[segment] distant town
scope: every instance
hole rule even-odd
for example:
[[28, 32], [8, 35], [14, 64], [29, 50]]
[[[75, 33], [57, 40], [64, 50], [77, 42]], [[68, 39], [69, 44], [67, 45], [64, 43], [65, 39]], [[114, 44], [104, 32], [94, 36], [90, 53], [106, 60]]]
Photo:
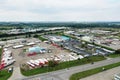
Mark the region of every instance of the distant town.
[[[0, 26], [0, 76], [1, 74], [0, 80], [81, 80], [88, 76], [102, 72], [108, 71], [115, 67], [117, 67], [120, 65], [119, 60], [120, 62], [119, 56], [120, 58], [120, 23], [118, 22], [110, 22], [102, 23], [104, 22], [84, 23], [2, 23], [1, 21]], [[110, 75], [114, 75], [111, 77], [115, 80], [120, 80], [120, 73], [118, 69], [114, 74], [108, 74]], [[89, 78], [89, 80], [93, 80], [93, 78]], [[108, 79], [104, 79], [102, 80], [106, 80]], [[87, 75], [82, 75], [85, 74]]]

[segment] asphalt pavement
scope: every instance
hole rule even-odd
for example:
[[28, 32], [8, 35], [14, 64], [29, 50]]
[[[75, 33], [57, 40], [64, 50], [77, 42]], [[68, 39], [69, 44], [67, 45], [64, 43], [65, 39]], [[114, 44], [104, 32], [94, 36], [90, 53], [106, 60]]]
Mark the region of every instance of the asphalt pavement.
[[79, 72], [85, 71], [91, 69], [92, 69], [103, 66], [111, 64], [118, 62], [120, 62], [120, 58], [119, 57], [117, 58], [109, 59], [97, 62], [96, 62], [93, 64], [87, 64], [78, 66], [65, 69], [55, 71], [46, 73], [36, 75], [27, 77], [28, 78], [20, 78], [16, 80], [69, 80], [69, 77], [73, 74]]

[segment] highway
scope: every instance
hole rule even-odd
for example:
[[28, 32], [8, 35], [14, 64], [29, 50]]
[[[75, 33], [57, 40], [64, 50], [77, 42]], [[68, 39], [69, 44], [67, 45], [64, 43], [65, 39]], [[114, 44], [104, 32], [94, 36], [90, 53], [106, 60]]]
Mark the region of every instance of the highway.
[[74, 67], [72, 67], [68, 69], [64, 69], [51, 72], [40, 74], [32, 76], [26, 77], [27, 78], [16, 79], [19, 80], [69, 80], [69, 77], [73, 74], [79, 72], [85, 71], [91, 69], [103, 66], [111, 64], [118, 62], [120, 62], [120, 58], [118, 57], [119, 58], [115, 58], [111, 59], [113, 58], [108, 58], [107, 60], [103, 60], [103, 61], [96, 62], [93, 64], [87, 64]]

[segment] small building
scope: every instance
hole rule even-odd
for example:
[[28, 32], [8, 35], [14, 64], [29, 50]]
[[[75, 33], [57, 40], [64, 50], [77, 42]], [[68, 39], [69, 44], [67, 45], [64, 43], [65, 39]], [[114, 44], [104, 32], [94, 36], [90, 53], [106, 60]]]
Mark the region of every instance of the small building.
[[29, 46], [34, 45], [36, 44], [33, 42], [31, 42], [25, 45]]
[[38, 46], [35, 47], [29, 48], [29, 52], [31, 53], [35, 52], [36, 53], [42, 53], [46, 51], [47, 50]]
[[49, 39], [53, 42], [60, 42], [69, 40], [70, 38], [66, 36], [50, 36]]
[[13, 49], [21, 48], [25, 46], [23, 45], [15, 45], [17, 46], [13, 46]]
[[88, 36], [84, 36], [83, 38], [82, 36], [82, 40], [90, 42], [92, 38]]
[[72, 34], [76, 31], [67, 31], [63, 33], [69, 34]]

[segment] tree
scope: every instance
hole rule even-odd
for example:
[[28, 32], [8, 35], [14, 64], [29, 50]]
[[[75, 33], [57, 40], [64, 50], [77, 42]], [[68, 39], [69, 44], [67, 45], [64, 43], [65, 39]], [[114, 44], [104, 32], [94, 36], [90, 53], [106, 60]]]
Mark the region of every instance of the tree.
[[53, 60], [51, 60], [48, 62], [48, 66], [50, 67], [54, 67], [59, 64], [58, 63], [58, 62]]
[[32, 37], [36, 38], [40, 37], [36, 34]]
[[119, 49], [115, 51], [115, 54], [120, 54], [120, 49]]
[[17, 37], [14, 38], [17, 39]]
[[82, 42], [81, 47], [83, 48], [87, 48], [87, 42]]
[[63, 48], [63, 45], [60, 45], [61, 48]]
[[31, 34], [28, 34], [28, 37], [31, 37]]
[[28, 35], [25, 35], [25, 38], [28, 38]]

